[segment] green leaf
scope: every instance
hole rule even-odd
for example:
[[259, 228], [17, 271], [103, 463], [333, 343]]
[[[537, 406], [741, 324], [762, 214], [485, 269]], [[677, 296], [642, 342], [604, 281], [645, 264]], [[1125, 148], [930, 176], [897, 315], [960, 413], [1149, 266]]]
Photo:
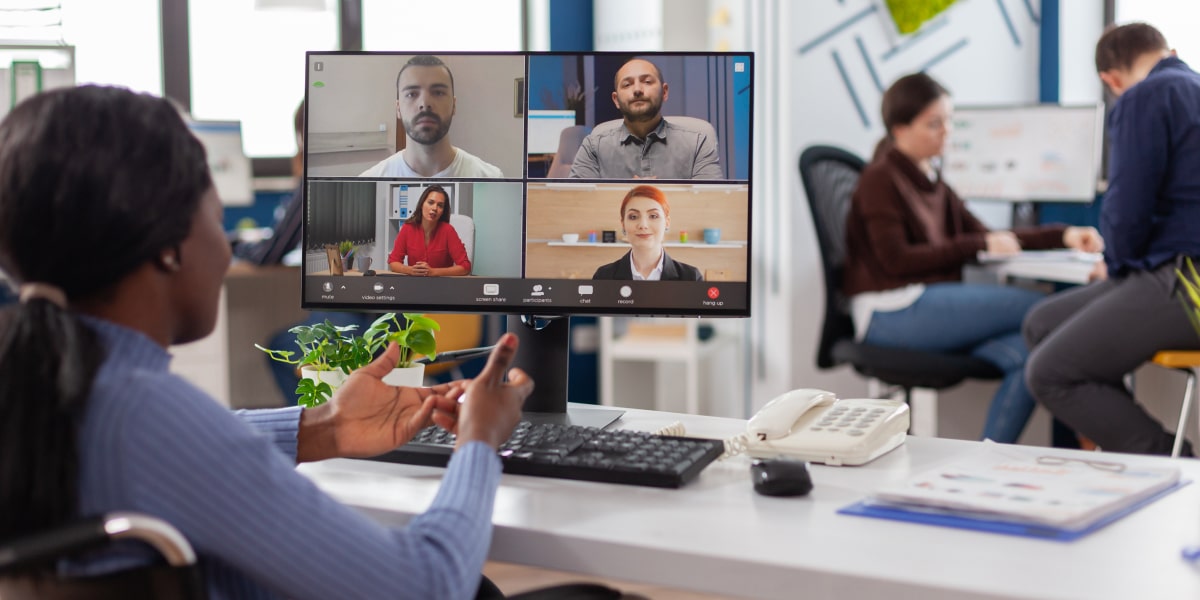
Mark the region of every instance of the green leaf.
[[295, 332], [297, 340], [301, 345], [308, 346], [318, 341], [321, 337], [319, 333], [314, 327], [308, 326], [294, 328], [290, 331]]
[[331, 396], [333, 391], [331, 386], [325, 382], [314, 383], [312, 379], [301, 379], [298, 383], [296, 390], [299, 405], [310, 408], [325, 403]]
[[409, 331], [407, 342], [409, 347], [418, 353], [432, 357], [436, 355], [436, 340], [431, 332], [424, 330]]
[[1178, 294], [1187, 315], [1194, 329], [1200, 334], [1200, 276], [1191, 258], [1185, 258], [1187, 274], [1177, 268], [1176, 273], [1181, 288]]
[[440, 331], [440, 325], [433, 319], [421, 314], [415, 314], [405, 313], [404, 316], [409, 322], [409, 329], [420, 329], [436, 331]]
[[266, 348], [256, 343], [255, 347], [264, 352], [273, 360], [284, 363], [291, 364], [297, 364], [300, 360], [292, 360], [291, 358], [295, 353], [294, 351], [286, 350], [274, 350]]

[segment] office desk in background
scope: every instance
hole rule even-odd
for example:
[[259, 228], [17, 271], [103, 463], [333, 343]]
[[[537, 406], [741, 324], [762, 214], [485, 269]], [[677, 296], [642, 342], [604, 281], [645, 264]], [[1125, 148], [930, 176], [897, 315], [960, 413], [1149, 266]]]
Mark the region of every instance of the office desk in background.
[[1021, 278], [1054, 283], [1085, 284], [1089, 282], [1089, 276], [1098, 260], [1103, 260], [1099, 254], [1090, 254], [1066, 250], [1054, 250], [1052, 251], [1033, 251], [1025, 252], [1010, 258], [990, 258], [982, 255], [980, 268], [1002, 283], [1014, 278]]
[[[752, 492], [746, 456], [712, 464], [687, 488], [671, 490], [505, 475], [495, 503], [495, 531], [489, 559], [735, 597], [780, 598], [996, 599], [1001, 598], [1200, 598], [1200, 569], [1179, 557], [1182, 546], [1200, 543], [1200, 488], [1191, 484], [1076, 542], [1064, 543], [835, 514], [838, 509], [862, 499], [886, 483], [896, 482], [975, 448], [979, 442], [910, 437], [905, 445], [864, 467], [810, 467], [815, 486], [809, 497], [767, 498]], [[299, 470], [331, 495], [388, 525], [402, 525], [430, 504], [441, 480], [442, 469], [341, 459], [299, 466]], [[740, 432], [745, 421], [630, 409], [614, 427], [652, 431], [680, 419], [694, 436], [724, 438]], [[1200, 478], [1200, 460], [1174, 459], [1188, 481]], [[1173, 459], [1109, 454], [1105, 458], [1159, 465]]]
[[223, 404], [235, 408], [281, 407], [284, 399], [269, 371], [264, 353], [254, 347], [255, 343], [266, 344], [275, 333], [304, 319], [307, 313], [300, 309], [301, 271], [299, 267], [268, 266], [262, 267], [236, 262], [227, 273], [222, 290], [217, 322], [212, 334], [202, 340], [171, 348], [171, 369], [211, 395]]

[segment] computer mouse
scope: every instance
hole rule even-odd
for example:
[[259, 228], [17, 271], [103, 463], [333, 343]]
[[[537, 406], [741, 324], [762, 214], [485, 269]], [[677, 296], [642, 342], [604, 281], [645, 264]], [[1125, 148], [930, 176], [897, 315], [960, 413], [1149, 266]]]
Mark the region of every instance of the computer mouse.
[[770, 460], [756, 460], [751, 467], [752, 480], [755, 491], [760, 494], [770, 496], [796, 496], [808, 494], [812, 489], [813, 485], [805, 462], [779, 459]]
[[361, 274], [364, 276], [372, 276], [377, 275], [375, 271], [371, 269], [368, 269]]

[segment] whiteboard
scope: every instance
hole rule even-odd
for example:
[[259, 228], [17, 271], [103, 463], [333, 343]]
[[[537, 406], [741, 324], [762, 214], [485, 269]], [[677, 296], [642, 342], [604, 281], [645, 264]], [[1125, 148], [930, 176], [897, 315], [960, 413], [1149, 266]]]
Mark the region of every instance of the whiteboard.
[[1092, 202], [1096, 196], [1100, 165], [1103, 116], [1102, 105], [1071, 106], [1036, 105], [1013, 107], [957, 107], [952, 118], [953, 129], [943, 157], [942, 172], [946, 182], [963, 198], [1017, 201], [1069, 201]]

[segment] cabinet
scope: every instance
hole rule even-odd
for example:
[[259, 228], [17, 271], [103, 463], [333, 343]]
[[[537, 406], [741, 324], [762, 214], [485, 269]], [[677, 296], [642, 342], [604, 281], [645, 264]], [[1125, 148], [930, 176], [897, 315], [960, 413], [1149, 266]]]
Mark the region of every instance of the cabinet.
[[[682, 396], [684, 411], [690, 414], [700, 414], [702, 377], [710, 370], [701, 370], [703, 362], [713, 357], [723, 340], [722, 334], [715, 330], [709, 339], [700, 340], [700, 321], [696, 319], [636, 319], [616, 317], [601, 317], [599, 321], [600, 331], [600, 374], [601, 404], [609, 406], [624, 404], [617, 402], [617, 362], [654, 362], [655, 379], [653, 394], [655, 411], [671, 408], [663, 405]], [[683, 381], [669, 377], [670, 366], [682, 365]], [[708, 369], [721, 369], [720, 364], [711, 364]]]

